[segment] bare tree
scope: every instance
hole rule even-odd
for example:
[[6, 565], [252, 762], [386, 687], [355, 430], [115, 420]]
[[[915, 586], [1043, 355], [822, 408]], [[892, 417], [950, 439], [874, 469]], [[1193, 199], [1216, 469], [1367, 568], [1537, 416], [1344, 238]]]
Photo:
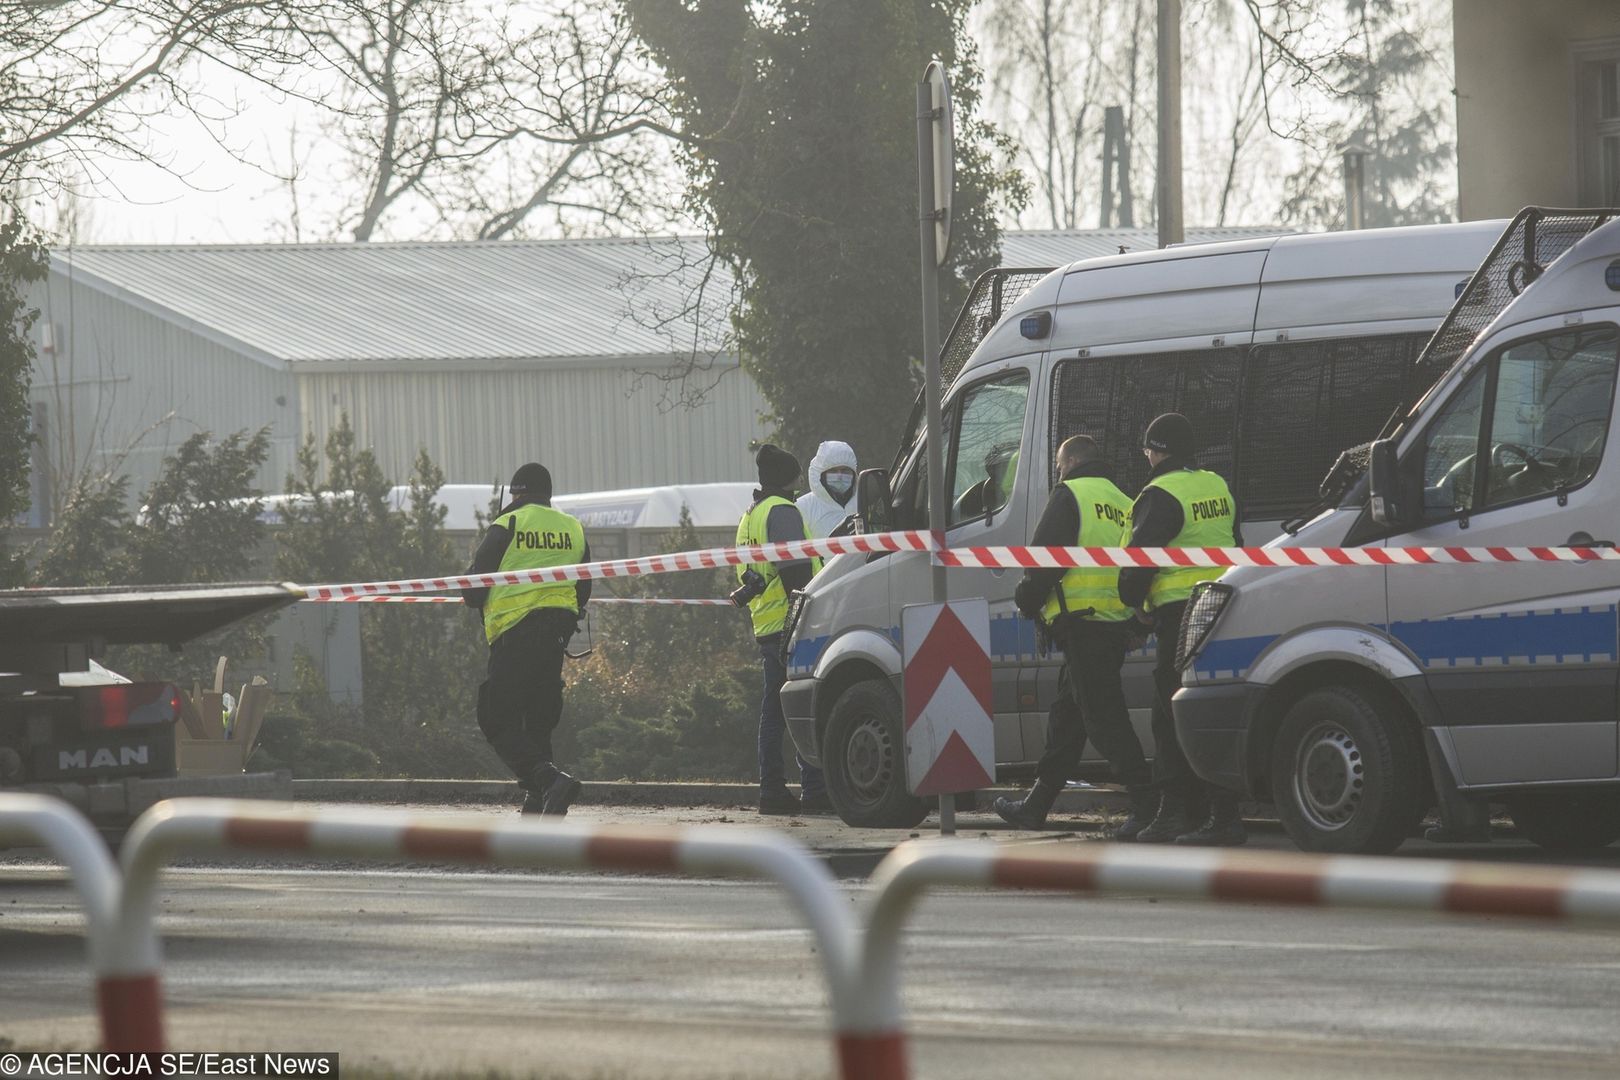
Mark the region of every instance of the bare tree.
[[300, 59], [292, 30], [315, 8], [337, 0], [81, 0], [57, 3], [19, 2], [0, 4], [0, 189], [14, 192], [31, 185], [52, 192], [75, 174], [96, 174], [98, 160], [108, 155], [169, 165], [169, 158], [149, 141], [147, 126], [152, 117], [184, 111], [216, 125], [231, 115], [231, 106], [210, 96], [201, 75], [213, 64], [253, 79], [273, 79]]
[[497, 239], [522, 234], [528, 221], [541, 211], [621, 228], [666, 221], [671, 211], [658, 202], [669, 174], [667, 143], [678, 137], [668, 122], [662, 82], [638, 59], [630, 33], [607, 12], [579, 0], [539, 12], [517, 8], [496, 12], [463, 0], [387, 0], [379, 4], [331, 9], [332, 18], [307, 34], [318, 63], [330, 69], [336, 86], [319, 117], [325, 133], [343, 147], [344, 173], [354, 192], [339, 227], [357, 241], [373, 239], [382, 230]]

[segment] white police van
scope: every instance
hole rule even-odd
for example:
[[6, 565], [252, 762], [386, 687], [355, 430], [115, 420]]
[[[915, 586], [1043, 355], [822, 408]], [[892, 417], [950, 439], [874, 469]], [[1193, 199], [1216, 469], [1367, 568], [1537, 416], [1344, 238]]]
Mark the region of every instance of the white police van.
[[[1572, 850], [1605, 846], [1620, 835], [1620, 563], [1595, 562], [1232, 571], [1195, 593], [1178, 649], [1185, 680], [1175, 699], [1176, 723], [1195, 769], [1206, 778], [1273, 802], [1293, 841], [1312, 851], [1380, 852], [1396, 847], [1437, 802], [1444, 818], [1436, 839], [1484, 839], [1491, 802], [1505, 802], [1520, 830], [1545, 847]], [[1620, 536], [1620, 439], [1610, 438], [1620, 341], [1620, 221], [1599, 226], [1570, 247], [1554, 231], [1577, 235], [1616, 212], [1525, 212], [1469, 287], [1442, 337], [1473, 343], [1444, 375], [1367, 450], [1368, 468], [1333, 505], [1279, 544], [1290, 546], [1611, 546]], [[1487, 323], [1467, 316], [1475, 307], [1498, 315]]]
[[[1174, 409], [1191, 416], [1202, 441], [1201, 461], [1231, 481], [1251, 544], [1277, 535], [1285, 518], [1317, 502], [1319, 481], [1341, 449], [1373, 437], [1411, 389], [1417, 357], [1501, 231], [1502, 222], [1489, 222], [1329, 234], [1270, 237], [1085, 260], [1057, 270], [998, 270], [981, 278], [946, 343], [944, 418], [949, 544], [1026, 544], [1052, 484], [1054, 449], [1070, 434], [1098, 437], [1128, 493], [1147, 479], [1139, 438], [1153, 415]], [[928, 557], [916, 554], [832, 559], [790, 612], [789, 675], [781, 699], [798, 752], [826, 768], [833, 803], [850, 825], [910, 827], [928, 808], [905, 790], [899, 695], [901, 608], [932, 599]], [[1004, 777], [1029, 770], [1043, 749], [1047, 709], [1056, 692], [1059, 657], [1038, 654], [1034, 626], [1018, 618], [1012, 600], [1017, 570], [951, 570], [949, 594], [990, 599], [996, 758]], [[862, 474], [864, 531], [926, 527], [926, 449], [920, 408], [904, 434], [893, 468]], [[1127, 664], [1126, 690], [1136, 727], [1149, 748], [1150, 652]]]

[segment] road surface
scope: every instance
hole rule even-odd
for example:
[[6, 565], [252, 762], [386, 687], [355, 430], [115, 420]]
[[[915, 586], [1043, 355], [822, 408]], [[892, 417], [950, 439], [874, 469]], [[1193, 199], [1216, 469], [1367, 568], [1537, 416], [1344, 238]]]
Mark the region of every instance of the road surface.
[[[172, 1042], [185, 1049], [339, 1050], [344, 1064], [410, 1074], [497, 1071], [516, 1076], [613, 1078], [824, 1077], [833, 1074], [825, 992], [809, 937], [771, 887], [751, 884], [389, 868], [257, 865], [173, 870], [161, 904]], [[965, 890], [934, 895], [920, 908], [908, 949], [905, 984], [917, 1077], [1143, 1075], [1215, 1077], [1613, 1075], [1620, 1067], [1620, 932], [1494, 920], [1444, 921], [1418, 916], [1203, 905], [1144, 896], [1095, 900]], [[95, 1033], [79, 918], [60, 871], [21, 852], [0, 867], [0, 1034], [22, 1047], [90, 1047]], [[1494, 854], [1537, 861], [1528, 847], [1507, 844]], [[853, 904], [864, 886], [845, 883]]]

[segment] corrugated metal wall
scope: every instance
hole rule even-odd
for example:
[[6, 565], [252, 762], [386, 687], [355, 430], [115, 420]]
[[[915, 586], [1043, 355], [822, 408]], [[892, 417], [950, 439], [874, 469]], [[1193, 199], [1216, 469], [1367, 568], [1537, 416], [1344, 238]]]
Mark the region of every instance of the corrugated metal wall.
[[354, 374], [330, 372], [297, 374], [304, 430], [321, 442], [346, 411], [362, 444], [371, 446], [389, 477], [405, 483], [418, 449], [424, 446], [452, 482], [505, 481], [519, 463], [536, 459], [552, 470], [559, 494], [684, 482], [747, 481], [755, 475], [748, 443], [765, 432], [758, 418], [764, 402], [752, 380], [736, 368], [727, 371], [699, 408], [659, 408], [666, 387], [625, 367], [606, 367], [494, 371]]
[[[37, 353], [31, 399], [45, 407], [45, 462], [58, 474], [66, 467], [107, 469], [130, 447], [121, 471], [129, 475], [132, 502], [158, 474], [163, 457], [199, 429], [222, 434], [271, 427], [272, 451], [258, 482], [266, 491], [280, 491], [299, 438], [298, 401], [292, 376], [212, 342], [183, 327], [54, 272], [32, 294], [41, 314], [33, 332]], [[52, 490], [59, 490], [68, 478], [51, 475]]]

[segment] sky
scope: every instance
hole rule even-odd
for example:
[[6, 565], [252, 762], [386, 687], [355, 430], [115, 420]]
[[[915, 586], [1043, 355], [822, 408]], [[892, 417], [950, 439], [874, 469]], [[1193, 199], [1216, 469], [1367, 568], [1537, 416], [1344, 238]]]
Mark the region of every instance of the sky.
[[[253, 243], [342, 237], [336, 222], [343, 209], [336, 178], [340, 162], [335, 146], [319, 138], [315, 106], [286, 97], [229, 69], [217, 68], [203, 75], [209, 98], [229, 104], [230, 118], [207, 124], [188, 115], [157, 116], [147, 131], [148, 140], [168, 166], [98, 156], [76, 194], [36, 205], [36, 215], [65, 243]], [[1297, 147], [1272, 144], [1245, 158], [1240, 187], [1245, 203], [1229, 224], [1271, 224], [1283, 163], [1299, 158]], [[1199, 169], [1201, 154], [1201, 143], [1223, 138], [1227, 119], [1211, 112], [1213, 95], [1190, 86], [1185, 104], [1188, 169]], [[1198, 52], [1202, 29], [1195, 23], [1184, 32], [1190, 72], [1214, 62]], [[1214, 224], [1199, 219], [1198, 177], [1188, 177], [1188, 224]], [[992, 118], [1014, 131], [1025, 118], [1004, 115], [1012, 106], [991, 99]], [[1151, 175], [1138, 176], [1138, 199], [1151, 197]], [[669, 181], [673, 192], [682, 179], [672, 171]], [[290, 186], [284, 176], [296, 170], [299, 180]], [[411, 230], [408, 223], [393, 226], [396, 235]], [[1026, 213], [1022, 225], [1041, 224]], [[988, 67], [995, 57], [982, 57]]]

